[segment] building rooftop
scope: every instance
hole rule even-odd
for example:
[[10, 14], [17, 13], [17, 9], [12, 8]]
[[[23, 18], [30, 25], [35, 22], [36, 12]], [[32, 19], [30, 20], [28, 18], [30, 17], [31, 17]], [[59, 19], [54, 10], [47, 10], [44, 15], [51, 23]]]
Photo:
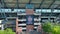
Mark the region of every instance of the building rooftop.
[[13, 8], [11, 9], [18, 8], [26, 8], [26, 4], [33, 4], [34, 5], [34, 9], [37, 9], [35, 8], [40, 9], [60, 9], [60, 0], [0, 0], [0, 7], [3, 8]]

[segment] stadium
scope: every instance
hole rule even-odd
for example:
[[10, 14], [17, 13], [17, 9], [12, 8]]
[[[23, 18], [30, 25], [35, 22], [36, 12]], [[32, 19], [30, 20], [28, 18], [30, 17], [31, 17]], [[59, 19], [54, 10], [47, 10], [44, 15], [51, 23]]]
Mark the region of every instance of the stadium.
[[[27, 31], [25, 30], [29, 31], [27, 30], [32, 29], [36, 30], [38, 25], [40, 25], [42, 23], [49, 22], [47, 21], [55, 23], [57, 23], [55, 22], [60, 23], [60, 0], [0, 0], [0, 30], [3, 30], [7, 28], [12, 28], [15, 32], [18, 31], [19, 27], [22, 27], [22, 31]], [[29, 25], [29, 26], [28, 27], [28, 25]]]

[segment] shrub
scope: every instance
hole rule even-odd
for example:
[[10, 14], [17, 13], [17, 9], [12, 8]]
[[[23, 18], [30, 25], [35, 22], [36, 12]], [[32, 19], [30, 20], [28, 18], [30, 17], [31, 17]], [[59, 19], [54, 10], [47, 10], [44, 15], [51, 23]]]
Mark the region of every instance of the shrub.
[[60, 34], [60, 26], [58, 25], [54, 25], [52, 29], [52, 34]]
[[49, 33], [50, 32], [53, 34], [60, 34], [60, 24], [56, 23], [52, 24], [54, 23], [46, 22], [48, 23], [44, 23], [43, 26], [42, 26], [44, 31]]
[[45, 22], [47, 23], [44, 23], [42, 27], [45, 32], [51, 32], [51, 26], [52, 26], [50, 22]]
[[11, 30], [13, 29], [8, 28], [5, 30], [0, 30], [0, 34], [14, 34], [16, 33]]

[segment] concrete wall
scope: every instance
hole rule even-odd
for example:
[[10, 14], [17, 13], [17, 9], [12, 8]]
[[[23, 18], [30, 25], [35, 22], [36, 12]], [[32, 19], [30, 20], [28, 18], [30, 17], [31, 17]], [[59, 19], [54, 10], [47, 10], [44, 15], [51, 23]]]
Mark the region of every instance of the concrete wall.
[[2, 20], [0, 20], [0, 28], [1, 26]]

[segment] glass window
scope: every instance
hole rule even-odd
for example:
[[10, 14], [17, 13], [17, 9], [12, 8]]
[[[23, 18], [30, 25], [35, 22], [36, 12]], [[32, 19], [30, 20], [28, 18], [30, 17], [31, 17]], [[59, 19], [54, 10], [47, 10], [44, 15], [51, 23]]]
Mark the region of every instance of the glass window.
[[17, 12], [18, 10], [19, 9], [14, 9], [13, 13], [14, 12]]
[[1, 9], [1, 12], [4, 12], [4, 9]]
[[0, 9], [0, 12], [11, 12], [11, 9]]
[[41, 13], [41, 9], [37, 9], [36, 8], [35, 13]]
[[4, 9], [5, 12], [11, 12], [11, 9]]
[[25, 13], [25, 9], [20, 9], [21, 14], [22, 13]]
[[52, 12], [56, 13], [60, 13], [60, 10], [54, 9], [54, 11]]
[[57, 13], [57, 10], [54, 10], [53, 13]]
[[25, 13], [25, 9], [14, 9], [14, 12], [18, 12]]
[[1, 8], [0, 11], [1, 13]]
[[19, 12], [22, 10], [18, 9], [18, 13]]
[[52, 11], [50, 9], [46, 9], [48, 10], [46, 11], [50, 13]]
[[46, 9], [42, 9], [42, 12], [47, 12], [47, 10]]
[[4, 9], [5, 12], [8, 12], [8, 9]]
[[46, 13], [44, 12], [50, 13], [52, 11], [49, 9], [42, 9], [42, 12]]
[[57, 10], [58, 13], [60, 13], [60, 10]]

